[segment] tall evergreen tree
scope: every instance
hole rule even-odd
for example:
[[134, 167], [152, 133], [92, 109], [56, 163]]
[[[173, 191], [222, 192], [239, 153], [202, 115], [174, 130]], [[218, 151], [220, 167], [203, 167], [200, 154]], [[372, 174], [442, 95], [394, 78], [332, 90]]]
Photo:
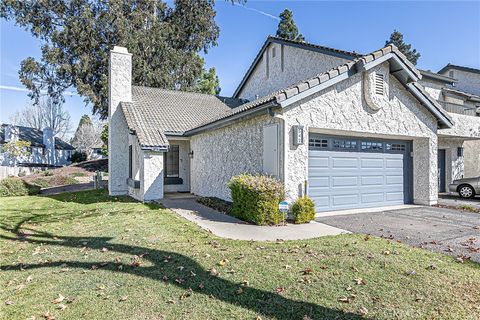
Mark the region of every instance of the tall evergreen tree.
[[396, 30], [394, 30], [389, 39], [385, 43], [385, 45], [393, 44], [406, 56], [409, 61], [415, 65], [416, 65], [418, 60], [421, 55], [415, 50], [417, 49], [411, 49], [411, 44], [408, 44], [404, 42], [403, 35], [402, 33]]
[[[160, 0], [118, 0], [114, 1], [94, 0], [63, 0], [33, 1], [1, 0], [0, 5], [0, 17], [9, 20], [26, 29], [42, 42], [42, 56], [40, 60], [28, 56], [21, 64], [20, 80], [31, 91], [30, 96], [37, 101], [45, 90], [53, 100], [64, 101], [63, 92], [69, 88], [75, 88], [85, 101], [93, 106], [93, 113], [105, 118], [108, 114], [108, 63], [109, 51], [115, 45], [125, 46], [133, 55], [133, 83], [139, 85], [186, 90], [192, 90], [202, 74], [204, 63], [198, 53], [202, 50], [205, 54], [216, 42], [219, 35], [219, 29], [214, 20], [215, 13], [213, 0], [175, 0], [172, 5]], [[245, 3], [243, 0], [229, 0], [233, 2]]]
[[218, 95], [219, 94], [221, 90], [218, 76], [216, 74], [215, 68], [213, 67], [208, 70], [209, 71], [205, 70], [203, 71], [201, 76], [197, 83], [196, 89], [195, 91], [214, 95]]
[[293, 19], [293, 13], [287, 7], [279, 16], [281, 20], [278, 25], [276, 36], [282, 38], [289, 40], [299, 41], [303, 42], [305, 40], [302, 34], [300, 34], [296, 25]]

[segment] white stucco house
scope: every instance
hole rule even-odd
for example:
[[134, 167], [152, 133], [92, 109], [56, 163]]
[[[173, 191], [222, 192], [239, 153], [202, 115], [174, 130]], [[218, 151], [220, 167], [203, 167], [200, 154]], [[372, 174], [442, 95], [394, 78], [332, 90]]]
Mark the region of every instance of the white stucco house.
[[[75, 148], [70, 144], [54, 136], [52, 129], [47, 127], [42, 130], [29, 127], [6, 124], [1, 124], [0, 128], [0, 166], [7, 166], [41, 167], [70, 165], [71, 161], [71, 157]], [[1, 148], [5, 144], [9, 142], [18, 140], [30, 142], [30, 146], [27, 155], [13, 159], [4, 153]]]
[[[315, 202], [317, 212], [411, 203], [431, 205], [437, 202], [440, 183], [448, 183], [455, 177], [464, 174], [463, 145], [466, 141], [480, 139], [480, 116], [450, 112], [441, 102], [445, 88], [453, 87], [451, 77], [416, 69], [395, 46], [388, 46], [366, 55], [316, 45], [268, 37], [232, 97], [228, 98], [202, 94], [133, 86], [131, 80], [132, 56], [126, 48], [116, 47], [110, 52], [109, 81], [109, 191], [111, 195], [129, 195], [141, 201], [161, 200], [166, 192], [190, 192], [197, 195], [231, 199], [227, 184], [232, 176], [245, 172], [274, 175], [284, 183], [287, 200], [292, 201], [307, 193]], [[438, 149], [445, 151], [445, 173], [439, 182]]]

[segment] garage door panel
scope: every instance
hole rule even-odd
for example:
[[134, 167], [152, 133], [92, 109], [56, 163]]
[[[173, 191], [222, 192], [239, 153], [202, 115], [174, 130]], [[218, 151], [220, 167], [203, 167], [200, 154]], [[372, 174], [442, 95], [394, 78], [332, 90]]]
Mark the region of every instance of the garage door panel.
[[309, 150], [309, 195], [315, 202], [317, 212], [346, 209], [402, 204], [404, 203], [404, 154], [382, 153]]
[[361, 202], [365, 204], [381, 202], [385, 201], [384, 196], [385, 198], [384, 193], [380, 192], [376, 192], [378, 193], [370, 193], [362, 194], [361, 197]]

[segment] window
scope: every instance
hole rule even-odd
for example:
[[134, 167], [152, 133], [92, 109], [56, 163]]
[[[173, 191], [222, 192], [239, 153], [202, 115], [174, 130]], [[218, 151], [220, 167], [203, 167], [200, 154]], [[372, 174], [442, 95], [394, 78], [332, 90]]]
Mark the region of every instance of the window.
[[267, 50], [265, 54], [265, 58], [266, 70], [266, 78], [269, 78], [269, 50], [267, 47]]
[[345, 140], [334, 140], [333, 143], [333, 148], [336, 149], [346, 149], [353, 150], [357, 149], [357, 141]]
[[379, 73], [375, 73], [375, 93], [378, 95], [384, 95], [384, 75]]
[[449, 72], [449, 77], [453, 78], [454, 76], [454, 72], [455, 71], [451, 70]]
[[326, 139], [310, 138], [309, 141], [309, 147], [321, 148], [324, 149], [328, 148], [328, 140]]
[[165, 177], [179, 177], [179, 146], [177, 145], [171, 145], [169, 151], [165, 153], [164, 159], [164, 163]]
[[133, 146], [131, 145], [129, 145], [129, 178], [133, 179]]
[[376, 151], [381, 150], [379, 151], [383, 150], [383, 143], [379, 142], [363, 141], [361, 143], [361, 149], [364, 150]]
[[281, 48], [281, 70], [283, 73], [284, 69], [284, 46], [282, 43]]
[[276, 56], [276, 49], [274, 46], [272, 49], [272, 58], [275, 58]]
[[405, 151], [406, 149], [406, 148], [405, 144], [387, 143], [386, 145], [386, 149], [392, 151]]

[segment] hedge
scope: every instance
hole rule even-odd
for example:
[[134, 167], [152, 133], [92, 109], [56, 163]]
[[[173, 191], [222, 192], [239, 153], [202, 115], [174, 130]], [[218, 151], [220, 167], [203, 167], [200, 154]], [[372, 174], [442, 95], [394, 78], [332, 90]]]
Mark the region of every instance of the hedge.
[[228, 184], [231, 191], [231, 195], [233, 202], [231, 214], [236, 217], [244, 221], [259, 225], [272, 225], [279, 224], [282, 220], [282, 215], [279, 211], [278, 206], [279, 202], [284, 199], [284, 188], [280, 181], [270, 176], [245, 174], [232, 177]]
[[0, 197], [16, 196], [33, 195], [38, 194], [40, 190], [40, 186], [30, 184], [21, 179], [15, 178], [7, 178], [0, 181]]
[[298, 224], [307, 223], [315, 219], [315, 206], [314, 201], [309, 198], [305, 196], [298, 199], [292, 204], [291, 208], [291, 212], [293, 217], [294, 223]]

